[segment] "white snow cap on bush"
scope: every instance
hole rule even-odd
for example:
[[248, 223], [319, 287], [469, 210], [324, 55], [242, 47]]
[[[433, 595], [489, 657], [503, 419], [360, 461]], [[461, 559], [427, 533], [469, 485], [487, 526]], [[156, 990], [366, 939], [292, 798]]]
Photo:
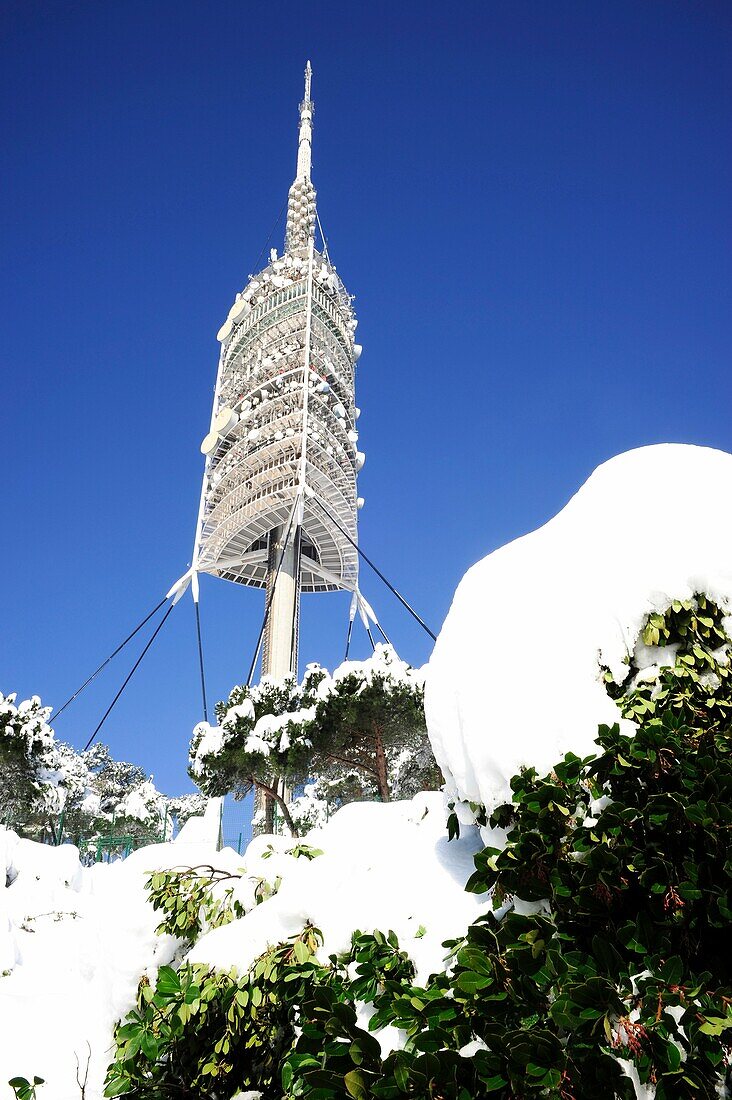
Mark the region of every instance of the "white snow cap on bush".
[[[248, 911], [244, 917], [207, 933], [193, 946], [188, 959], [226, 970], [233, 966], [243, 973], [265, 949], [300, 933], [309, 921], [323, 933], [324, 943], [318, 954], [324, 963], [331, 954], [349, 952], [353, 931], [395, 930], [401, 946], [415, 964], [418, 982], [425, 982], [430, 973], [443, 970], [444, 940], [461, 936], [485, 907], [485, 896], [465, 892], [465, 883], [474, 869], [474, 854], [482, 846], [476, 829], [465, 829], [459, 839], [448, 842], [443, 796], [438, 792], [422, 792], [410, 801], [350, 803], [338, 811], [325, 826], [307, 833], [304, 843], [323, 852], [312, 860], [289, 855], [302, 841], [269, 835], [255, 837], [244, 855], [247, 876], [235, 889], [235, 895]], [[278, 876], [282, 880], [277, 894], [257, 906], [252, 887], [260, 874], [272, 883]]]
[[543, 527], [495, 551], [470, 569], [460, 584], [428, 665], [425, 703], [430, 740], [453, 795], [491, 808], [510, 799], [509, 779], [525, 765], [546, 773], [568, 750], [582, 756], [593, 753], [598, 724], [619, 722], [630, 733], [635, 724], [623, 720], [601, 681], [601, 668], [608, 667], [619, 684], [628, 676], [627, 661], [649, 612], [665, 610], [672, 601], [703, 592], [727, 610], [732, 606], [732, 455], [717, 450], [667, 443], [626, 452], [599, 467], [563, 510]]

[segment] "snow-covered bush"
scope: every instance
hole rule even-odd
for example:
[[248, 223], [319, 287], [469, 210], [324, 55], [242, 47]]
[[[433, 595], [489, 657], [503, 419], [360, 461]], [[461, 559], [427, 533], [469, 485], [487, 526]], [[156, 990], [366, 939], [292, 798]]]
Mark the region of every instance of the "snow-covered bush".
[[51, 708], [43, 706], [37, 695], [15, 706], [15, 696], [0, 697], [0, 814], [4, 822], [20, 830], [26, 836], [59, 840], [61, 833], [61, 814], [66, 835], [77, 836], [86, 830], [92, 832], [100, 815], [100, 798], [88, 760], [69, 745], [58, 741], [48, 723]]
[[97, 838], [113, 833], [126, 841], [155, 839], [164, 831], [166, 817], [176, 817], [180, 826], [193, 814], [201, 814], [206, 797], [197, 793], [170, 800], [158, 791], [151, 778], [137, 765], [113, 759], [106, 744], [97, 744], [85, 752], [79, 752], [68, 744], [57, 740], [48, 722], [51, 708], [43, 706], [38, 695], [16, 705], [14, 695], [0, 696], [0, 821], [27, 837], [58, 843], [62, 838], [94, 847]]
[[65, 803], [63, 825], [64, 834], [80, 844], [82, 840], [94, 842], [97, 837], [107, 837], [111, 834], [125, 838], [123, 843], [157, 838], [163, 832], [167, 809], [167, 798], [155, 789], [153, 782], [139, 766], [123, 761], [114, 761], [106, 744], [97, 744], [86, 752], [78, 753], [68, 745], [56, 743], [64, 758], [64, 781], [68, 787], [68, 775], [77, 776], [76, 794]]
[[[583, 756], [593, 751], [594, 732], [600, 724], [616, 722], [616, 706], [605, 690], [604, 671], [619, 685], [628, 679], [638, 639], [649, 617], [699, 593], [713, 600], [726, 615], [732, 610], [732, 455], [708, 448], [668, 444], [632, 450], [601, 465], [560, 513], [539, 529], [495, 551], [468, 571], [459, 586], [427, 668], [425, 702], [430, 739], [452, 796], [493, 809], [510, 795], [510, 778], [524, 765], [544, 772], [568, 750]], [[621, 719], [622, 732], [633, 733], [635, 718]]]
[[[439, 787], [441, 780], [425, 731], [422, 676], [400, 660], [390, 646], [379, 646], [367, 661], [344, 663], [331, 675], [317, 665], [310, 665], [300, 685], [292, 677], [277, 683], [265, 677], [257, 687], [234, 687], [227, 702], [217, 705], [218, 726], [198, 725], [191, 743], [191, 775], [208, 794], [245, 793], [255, 787], [277, 801], [292, 834], [318, 823], [339, 807], [355, 800], [409, 797], [420, 790]], [[280, 781], [304, 790], [290, 807], [281, 796]]]
[[297, 791], [289, 806], [289, 811], [299, 836], [303, 835], [312, 829], [322, 827], [328, 820], [332, 812], [334, 803], [332, 793], [328, 788], [326, 782], [315, 781], [303, 785], [302, 789]]
[[[248, 915], [206, 935], [178, 971], [162, 969], [154, 986], [142, 983], [137, 1008], [119, 1029], [117, 1055], [109, 1073], [107, 1094], [147, 1098], [209, 1090], [222, 1100], [253, 1089], [265, 1100], [389, 1100], [400, 1096], [454, 1100], [530, 1098], [712, 1100], [726, 1093], [732, 1026], [732, 967], [728, 947], [732, 921], [732, 871], [727, 850], [732, 810], [730, 639], [720, 607], [699, 595], [648, 618], [642, 644], [663, 642], [667, 659], [638, 649], [639, 667], [623, 691], [608, 678], [607, 688], [636, 725], [629, 736], [618, 725], [600, 727], [596, 752], [583, 759], [569, 753], [544, 776], [529, 768], [511, 778], [512, 800], [492, 810], [487, 825], [501, 845], [480, 850], [468, 889], [484, 899], [482, 913], [449, 948], [447, 963], [417, 977], [419, 929], [410, 941], [384, 930], [354, 931], [345, 950], [326, 952], [301, 890], [298, 913], [305, 925], [278, 943], [258, 940], [257, 928], [284, 928], [279, 894]], [[179, 908], [187, 928], [206, 906], [201, 894], [191, 903], [185, 892], [169, 909], [174, 928]], [[226, 941], [230, 965], [209, 965]]]
[[46, 777], [53, 763], [51, 753], [54, 743], [53, 733], [47, 723], [51, 709], [42, 706], [40, 698], [35, 696], [16, 705], [14, 694], [4, 696], [0, 694], [0, 815], [5, 822], [15, 821], [17, 815], [22, 820], [34, 820], [48, 813], [58, 812], [58, 803], [53, 792], [53, 787]]
[[95, 743], [84, 755], [85, 762], [95, 779], [95, 788], [100, 798], [100, 808], [103, 813], [112, 814], [131, 791], [145, 783], [148, 778], [143, 769], [134, 764], [122, 761], [117, 761], [112, 758], [109, 748], [104, 743]]

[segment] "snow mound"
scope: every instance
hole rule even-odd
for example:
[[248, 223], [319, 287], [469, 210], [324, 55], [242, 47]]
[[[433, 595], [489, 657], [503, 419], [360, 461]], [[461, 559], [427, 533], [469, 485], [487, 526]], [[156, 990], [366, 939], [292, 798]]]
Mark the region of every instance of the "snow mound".
[[288, 854], [298, 842], [270, 836], [255, 839], [244, 854], [249, 880], [242, 880], [240, 899], [246, 908], [251, 905], [251, 878], [261, 873], [271, 881], [280, 876], [279, 892], [238, 920], [205, 934], [190, 951], [189, 959], [223, 969], [235, 967], [242, 973], [269, 945], [275, 945], [300, 932], [309, 921], [325, 936], [319, 958], [349, 952], [353, 931], [393, 930], [415, 965], [418, 982], [423, 983], [431, 973], [443, 970], [444, 940], [462, 935], [485, 907], [485, 896], [465, 893], [465, 883], [474, 869], [473, 855], [483, 846], [476, 829], [466, 829], [460, 839], [448, 843], [443, 795], [426, 791], [410, 801], [387, 803], [352, 803], [340, 809], [322, 829], [313, 830], [306, 836], [306, 844], [324, 852], [312, 860]]
[[[419, 982], [442, 967], [444, 939], [461, 935], [484, 907], [486, 898], [464, 893], [465, 882], [474, 869], [473, 854], [482, 846], [477, 828], [468, 828], [458, 842], [447, 843], [444, 800], [440, 793], [424, 793], [409, 802], [352, 804], [339, 811], [322, 830], [311, 831], [303, 841], [277, 836], [258, 836], [242, 857], [231, 849], [216, 850], [220, 803], [211, 799], [205, 817], [190, 820], [175, 841], [142, 847], [123, 860], [83, 868], [73, 846], [50, 847], [23, 840], [0, 826], [0, 830], [0, 901], [0, 1083], [14, 1076], [44, 1077], [42, 1100], [78, 1100], [77, 1062], [83, 1078], [89, 1062], [86, 1100], [101, 1100], [104, 1075], [113, 1054], [113, 1025], [134, 1006], [139, 977], [179, 958], [181, 940], [155, 932], [161, 916], [151, 908], [144, 883], [153, 870], [207, 865], [241, 875], [234, 894], [249, 913], [200, 939], [188, 958], [226, 969], [232, 966], [243, 972], [267, 948], [301, 931], [308, 921], [319, 927], [326, 937], [320, 958], [349, 950], [353, 931], [394, 930], [417, 967]], [[386, 1049], [402, 1041], [395, 1029], [385, 1029], [379, 1036]]]
[[427, 668], [425, 705], [430, 739], [452, 795], [493, 808], [510, 798], [510, 778], [526, 765], [546, 773], [568, 750], [582, 756], [593, 753], [598, 724], [619, 722], [626, 732], [632, 732], [635, 724], [622, 718], [601, 682], [601, 666], [609, 668], [618, 684], [624, 682], [639, 633], [649, 612], [665, 610], [673, 600], [704, 593], [728, 611], [732, 603], [732, 455], [717, 450], [667, 443], [626, 452], [599, 467], [558, 515], [539, 529], [495, 551], [470, 569], [461, 582]]
[[223, 797], [209, 798], [203, 815], [192, 816], [182, 827], [174, 843], [181, 845], [200, 843], [214, 848], [218, 846], [220, 837], [223, 802]]
[[241, 868], [242, 858], [230, 848], [217, 852], [215, 842], [201, 841], [190, 828], [187, 841], [181, 833], [177, 841], [140, 848], [124, 860], [82, 868], [77, 850], [73, 845], [49, 846], [22, 839], [0, 825], [0, 1087], [13, 1076], [41, 1076], [46, 1080], [39, 1094], [44, 1100], [79, 1100], [80, 1092], [76, 1077], [78, 1063], [82, 1079], [89, 1064], [86, 1100], [101, 1100], [104, 1075], [113, 1053], [113, 1025], [134, 1006], [139, 978], [170, 962], [181, 941], [154, 931], [161, 920], [148, 901], [144, 883], [153, 870], [206, 863], [230, 872]]

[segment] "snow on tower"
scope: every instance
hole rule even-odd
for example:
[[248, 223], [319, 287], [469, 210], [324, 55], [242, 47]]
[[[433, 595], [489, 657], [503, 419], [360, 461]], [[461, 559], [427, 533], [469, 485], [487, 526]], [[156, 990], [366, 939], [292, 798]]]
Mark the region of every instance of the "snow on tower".
[[311, 69], [309, 61], [305, 73], [305, 94], [301, 103], [296, 177], [289, 191], [284, 255], [279, 257], [273, 248], [268, 265], [252, 277], [237, 297], [218, 335], [221, 347], [210, 429], [200, 448], [206, 457], [192, 573], [207, 572], [237, 583], [266, 589], [269, 611], [263, 649], [262, 672], [278, 678], [297, 670], [300, 593], [356, 588], [357, 551], [317, 502], [318, 498], [355, 541], [357, 537], [357, 472], [365, 458], [357, 449], [354, 373], [360, 349], [353, 341], [357, 323], [350, 299], [325, 249], [315, 248], [316, 194], [311, 179], [312, 122]]

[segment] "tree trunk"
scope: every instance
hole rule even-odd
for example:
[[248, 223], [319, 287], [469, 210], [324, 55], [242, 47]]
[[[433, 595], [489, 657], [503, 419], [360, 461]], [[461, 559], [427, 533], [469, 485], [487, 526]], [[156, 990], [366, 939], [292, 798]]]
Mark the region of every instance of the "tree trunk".
[[390, 793], [388, 784], [387, 765], [382, 733], [378, 726], [374, 726], [375, 742], [375, 750], [377, 781], [378, 790], [382, 802], [386, 802], [390, 801]]
[[264, 799], [265, 803], [264, 810], [264, 817], [265, 823], [264, 830], [266, 834], [272, 834], [274, 830], [274, 800], [269, 794], [265, 794]]
[[[299, 834], [291, 816], [287, 803], [277, 790], [255, 780], [255, 785], [265, 794], [267, 810], [268, 815], [276, 802], [281, 810], [286, 824], [293, 838], [298, 838]], [[272, 832], [272, 825], [268, 831]]]

